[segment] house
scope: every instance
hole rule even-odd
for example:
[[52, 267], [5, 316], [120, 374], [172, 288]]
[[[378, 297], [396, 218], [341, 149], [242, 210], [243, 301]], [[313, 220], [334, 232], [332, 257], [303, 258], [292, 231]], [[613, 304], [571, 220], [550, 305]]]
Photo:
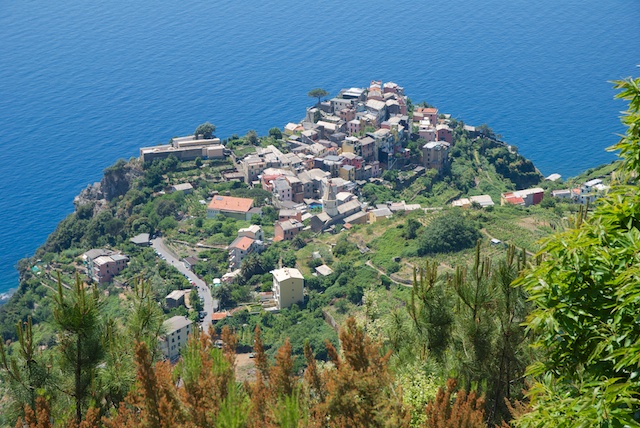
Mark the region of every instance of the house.
[[298, 221], [302, 221], [302, 214], [300, 211], [293, 209], [295, 210], [287, 209], [281, 209], [279, 212], [279, 216], [278, 220], [281, 221], [287, 220], [294, 219]]
[[578, 197], [578, 202], [582, 204], [592, 203], [599, 197], [607, 191], [608, 187], [604, 185], [601, 179], [593, 179], [586, 182], [580, 187], [580, 193]]
[[150, 245], [150, 234], [148, 233], [142, 233], [130, 238], [130, 242], [131, 242], [135, 245], [145, 247]]
[[241, 263], [244, 258], [249, 254], [255, 250], [255, 240], [247, 236], [239, 236], [227, 247], [229, 251], [229, 266], [231, 270], [240, 268]]
[[375, 140], [369, 136], [364, 137], [359, 140], [360, 144], [360, 152], [353, 152], [362, 157], [365, 161], [369, 162], [373, 162], [378, 160], [378, 155], [375, 144]]
[[348, 216], [343, 219], [345, 225], [364, 224], [368, 223], [369, 217], [369, 213], [368, 213], [364, 211], [360, 211]]
[[435, 127], [427, 120], [420, 120], [418, 130], [419, 137], [427, 141], [433, 141], [437, 140], [437, 133]]
[[304, 301], [304, 278], [299, 270], [294, 268], [280, 268], [272, 271], [273, 279], [273, 288], [274, 298], [277, 304], [277, 309], [282, 309], [287, 308], [296, 303]]
[[252, 213], [250, 213], [253, 203], [253, 199], [217, 195], [216, 194], [208, 205], [207, 210], [207, 217], [212, 218], [218, 215], [222, 215], [242, 220], [250, 220]]
[[242, 228], [238, 230], [238, 237], [248, 237], [257, 241], [264, 241], [264, 234], [262, 228], [258, 225], [252, 225], [247, 228]]
[[170, 309], [185, 305], [185, 295], [191, 291], [189, 290], [174, 290], [165, 297], [165, 301], [166, 307]]
[[225, 146], [218, 144], [214, 145], [203, 147], [202, 152], [203, 156], [201, 157], [204, 159], [221, 159], [225, 157]]
[[325, 264], [322, 265], [315, 268], [316, 273], [322, 276], [327, 276], [333, 273], [333, 270]]
[[359, 88], [348, 88], [350, 89], [345, 89], [341, 90], [339, 95], [343, 98], [348, 99], [362, 100], [364, 97], [365, 93], [365, 89]]
[[113, 278], [126, 268], [129, 260], [127, 256], [109, 250], [101, 249], [92, 249], [83, 254], [83, 259], [86, 266], [88, 276], [94, 281], [100, 284], [111, 282]]
[[448, 166], [449, 158], [449, 152], [450, 144], [445, 141], [430, 141], [423, 146], [422, 150], [424, 167], [428, 169], [437, 169], [440, 173], [447, 164]]
[[243, 176], [245, 183], [250, 184], [257, 179], [266, 167], [266, 163], [262, 157], [255, 155], [249, 155], [240, 161], [239, 169]]
[[340, 192], [336, 194], [336, 201], [337, 199], [339, 205], [343, 204], [355, 198], [355, 194], [354, 196], [351, 192]]
[[453, 140], [453, 132], [452, 130], [448, 125], [444, 124], [437, 124], [435, 130], [436, 128], [436, 137], [438, 141], [445, 141], [449, 143], [450, 144], [452, 144]]
[[305, 129], [302, 125], [294, 123], [287, 123], [287, 124], [284, 128], [284, 133], [287, 135], [293, 135], [301, 132]]
[[355, 172], [356, 170], [354, 166], [350, 165], [343, 165], [339, 170], [337, 175], [345, 180], [351, 181], [355, 181]]
[[422, 117], [430, 122], [433, 126], [437, 125], [438, 121], [438, 109], [436, 108], [417, 108], [414, 112], [414, 122], [415, 120], [415, 114], [417, 113]]
[[375, 223], [376, 221], [384, 219], [389, 217], [393, 214], [391, 210], [387, 207], [383, 207], [385, 208], [378, 208], [373, 210], [369, 212], [369, 222], [371, 223]]
[[161, 347], [163, 354], [167, 360], [174, 361], [179, 357], [181, 348], [185, 345], [192, 330], [192, 326], [193, 322], [184, 316], [175, 316], [163, 322], [163, 327], [166, 332], [161, 341]]
[[361, 121], [357, 119], [354, 119], [347, 121], [346, 127], [347, 133], [351, 136], [352, 136], [359, 133], [361, 129]]
[[182, 260], [185, 267], [193, 272], [195, 264], [198, 262], [198, 259], [194, 257], [189, 256], [184, 258]]
[[193, 186], [189, 183], [181, 183], [179, 184], [173, 185], [171, 188], [173, 192], [177, 192], [181, 191], [182, 192], [186, 195], [187, 194], [191, 194], [193, 191]]
[[273, 181], [273, 193], [276, 198], [280, 201], [292, 201], [292, 189], [288, 181], [283, 177], [279, 177]]
[[[560, 190], [553, 190], [550, 195], [554, 198], [563, 199], [572, 199], [574, 195], [574, 191], [571, 189], [564, 189]], [[578, 194], [579, 195], [580, 190], [578, 189]]]
[[479, 204], [483, 208], [495, 205], [490, 195], [479, 195], [477, 196], [472, 196], [468, 198], [463, 198], [456, 200], [451, 203], [453, 206], [465, 208], [469, 208], [474, 202]]
[[387, 111], [386, 103], [383, 101], [375, 99], [371, 99], [371, 97], [365, 102], [365, 107], [369, 113], [370, 113], [375, 117], [375, 121], [377, 125], [386, 119]]
[[274, 242], [286, 240], [290, 240], [294, 237], [301, 232], [304, 227], [303, 223], [294, 219], [289, 220], [275, 222], [274, 229]]
[[501, 205], [517, 205], [528, 206], [538, 204], [541, 202], [544, 196], [544, 190], [541, 188], [532, 188], [511, 192], [501, 193]]
[[224, 312], [216, 312], [212, 314], [211, 318], [213, 323], [226, 319], [229, 315], [230, 314], [226, 311], [222, 311]]
[[334, 112], [338, 112], [344, 109], [349, 109], [352, 107], [353, 103], [353, 99], [337, 98], [332, 98], [330, 101], [333, 113]]

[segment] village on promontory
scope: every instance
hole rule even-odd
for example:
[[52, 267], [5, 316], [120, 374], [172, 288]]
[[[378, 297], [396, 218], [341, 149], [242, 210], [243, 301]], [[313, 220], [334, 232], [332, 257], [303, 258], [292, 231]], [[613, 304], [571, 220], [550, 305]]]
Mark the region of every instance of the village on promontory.
[[[38, 352], [45, 356], [61, 345], [78, 350], [68, 339], [77, 336], [70, 307], [95, 312], [95, 329], [88, 333], [97, 359], [74, 360], [70, 353], [60, 370], [87, 363], [108, 391], [89, 400], [90, 381], [82, 391], [51, 393], [51, 403], [75, 403], [75, 409], [101, 406], [105, 419], [141, 406], [131, 394], [142, 369], [156, 363], [185, 377], [169, 388], [188, 391], [197, 376], [188, 371], [211, 358], [221, 367], [213, 400], [215, 405], [203, 420], [218, 420], [233, 409], [249, 409], [275, 421], [282, 410], [280, 400], [267, 413], [262, 388], [286, 388], [288, 394], [305, 394], [297, 403], [322, 420], [333, 411], [327, 403], [341, 395], [335, 389], [340, 376], [355, 376], [342, 387], [354, 389], [353, 380], [362, 376], [372, 402], [390, 403], [388, 408], [372, 410], [404, 421], [399, 426], [422, 426], [425, 407], [446, 382], [450, 395], [457, 383], [446, 380], [453, 372], [462, 386], [482, 385], [482, 399], [469, 395], [471, 411], [495, 424], [508, 419], [526, 387], [524, 369], [533, 362], [523, 324], [530, 306], [526, 295], [510, 285], [541, 247], [542, 239], [571, 227], [574, 216], [581, 219], [607, 194], [616, 163], [595, 168], [566, 181], [556, 173], [544, 178], [531, 162], [486, 124], [471, 126], [425, 102], [413, 103], [399, 84], [374, 80], [368, 86], [343, 89], [333, 97], [320, 87], [308, 93], [314, 104], [300, 113], [302, 119], [271, 128], [265, 136], [254, 131], [218, 139], [215, 125], [205, 121], [191, 135], [168, 137], [169, 143], [141, 147], [139, 157], [120, 161], [106, 169], [102, 181], [90, 185], [74, 199], [75, 211], [62, 221], [34, 256], [19, 261], [20, 287], [0, 312], [0, 325], [5, 343], [0, 365], [36, 404], [36, 391], [44, 391], [55, 374], [42, 372], [40, 389], [25, 384], [5, 357], [27, 343], [37, 343]], [[354, 367], [354, 348], [371, 353], [365, 369]], [[24, 415], [15, 396], [4, 405], [11, 416]], [[63, 336], [50, 326], [54, 323], [65, 331]]]

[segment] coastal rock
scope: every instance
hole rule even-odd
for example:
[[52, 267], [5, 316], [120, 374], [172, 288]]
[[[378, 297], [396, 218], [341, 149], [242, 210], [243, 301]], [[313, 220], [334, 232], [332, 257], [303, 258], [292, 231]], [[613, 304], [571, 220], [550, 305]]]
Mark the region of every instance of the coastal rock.
[[106, 200], [110, 201], [115, 198], [124, 195], [128, 191], [134, 179], [143, 175], [142, 167], [138, 161], [132, 159], [131, 161], [127, 162], [120, 158], [114, 165], [107, 168], [104, 172], [104, 176], [100, 184], [101, 184], [100, 188]]
[[141, 165], [135, 159], [128, 162], [121, 159], [113, 165], [105, 169], [103, 179], [99, 182], [90, 184], [77, 195], [74, 199], [74, 205], [77, 212], [80, 207], [93, 203], [93, 215], [97, 214], [108, 206], [108, 202], [115, 198], [124, 195], [130, 188], [133, 181], [138, 177], [142, 176], [143, 172]]

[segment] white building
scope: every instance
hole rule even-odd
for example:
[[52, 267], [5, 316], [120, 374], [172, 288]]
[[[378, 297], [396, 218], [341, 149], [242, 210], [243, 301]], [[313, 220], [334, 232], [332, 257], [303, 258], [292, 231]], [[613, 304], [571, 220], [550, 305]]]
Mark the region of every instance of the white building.
[[163, 339], [162, 346], [162, 351], [166, 359], [173, 361], [179, 357], [181, 348], [187, 343], [188, 337], [192, 330], [192, 326], [193, 322], [184, 316], [174, 316], [163, 323], [166, 333]]
[[603, 195], [608, 189], [608, 186], [604, 185], [601, 179], [593, 179], [583, 184], [580, 189], [580, 195], [578, 196], [578, 200], [581, 204], [592, 203], [599, 197]]
[[281, 309], [289, 307], [295, 303], [304, 301], [304, 296], [303, 292], [304, 288], [304, 280], [303, 276], [299, 270], [294, 268], [283, 268], [274, 270], [271, 272], [273, 276], [273, 288], [274, 298], [277, 304], [277, 308]]
[[238, 230], [238, 237], [242, 237], [246, 236], [257, 241], [264, 241], [264, 234], [262, 228], [258, 225], [251, 225], [247, 228], [242, 228]]

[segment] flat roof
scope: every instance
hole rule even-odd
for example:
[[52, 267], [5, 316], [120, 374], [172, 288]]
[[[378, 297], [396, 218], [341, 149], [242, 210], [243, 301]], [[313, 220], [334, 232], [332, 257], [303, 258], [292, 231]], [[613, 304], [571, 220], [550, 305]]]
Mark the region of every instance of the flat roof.
[[279, 282], [290, 278], [305, 279], [301, 273], [298, 269], [294, 268], [282, 268], [271, 271], [275, 279]]
[[189, 183], [182, 183], [171, 186], [176, 190], [174, 191], [180, 191], [189, 190], [193, 189], [193, 186]]
[[323, 276], [327, 276], [333, 273], [333, 270], [325, 264], [324, 264], [315, 268], [315, 271], [319, 274]]

